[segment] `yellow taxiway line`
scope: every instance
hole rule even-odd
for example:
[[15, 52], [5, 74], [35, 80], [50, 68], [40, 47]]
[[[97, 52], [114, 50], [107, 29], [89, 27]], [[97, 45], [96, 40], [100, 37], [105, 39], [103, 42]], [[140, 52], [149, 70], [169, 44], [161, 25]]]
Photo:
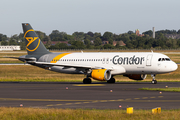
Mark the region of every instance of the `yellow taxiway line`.
[[105, 86], [105, 84], [73, 84], [73, 86]]

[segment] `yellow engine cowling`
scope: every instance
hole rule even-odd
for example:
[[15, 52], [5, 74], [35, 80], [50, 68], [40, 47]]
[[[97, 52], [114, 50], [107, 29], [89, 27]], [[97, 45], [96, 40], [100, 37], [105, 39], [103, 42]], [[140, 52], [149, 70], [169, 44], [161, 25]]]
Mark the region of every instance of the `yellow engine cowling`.
[[131, 78], [129, 79], [138, 80], [144, 80], [146, 78], [147, 74], [129, 74], [127, 75], [123, 75], [125, 76]]
[[93, 71], [89, 74], [91, 75], [88, 75], [88, 77], [92, 77], [94, 79], [101, 81], [106, 81], [110, 80], [111, 76], [111, 74], [110, 70], [104, 69], [96, 69], [92, 70]]

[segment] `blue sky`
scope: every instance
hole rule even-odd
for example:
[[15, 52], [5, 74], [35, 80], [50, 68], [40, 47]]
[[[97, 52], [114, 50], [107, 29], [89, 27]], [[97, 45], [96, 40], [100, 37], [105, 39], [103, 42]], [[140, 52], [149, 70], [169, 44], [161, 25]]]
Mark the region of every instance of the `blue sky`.
[[167, 29], [172, 30], [172, 29], [179, 30], [180, 28], [180, 0], [1, 0], [0, 14], [1, 18], [0, 23], [0, 33], [5, 34], [9, 37], [12, 35], [22, 33], [22, 28], [21, 23], [30, 23], [35, 30], [39, 30], [46, 33], [48, 35], [54, 30], [58, 30], [71, 34], [76, 31], [81, 32], [86, 32], [90, 31], [95, 32], [101, 32], [101, 34], [107, 31], [118, 34], [127, 32], [130, 30], [135, 31], [135, 29], [139, 29], [141, 33], [148, 30], [152, 30], [152, 27], [155, 27], [155, 30], [163, 30]]

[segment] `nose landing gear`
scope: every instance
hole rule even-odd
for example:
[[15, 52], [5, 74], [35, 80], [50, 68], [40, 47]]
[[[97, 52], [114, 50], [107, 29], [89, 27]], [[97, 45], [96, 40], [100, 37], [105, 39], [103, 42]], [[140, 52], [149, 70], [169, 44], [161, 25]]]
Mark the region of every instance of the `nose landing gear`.
[[151, 78], [152, 76], [153, 78], [151, 82], [153, 84], [157, 84], [157, 80], [156, 82], [155, 77], [156, 75], [155, 74], [151, 74]]

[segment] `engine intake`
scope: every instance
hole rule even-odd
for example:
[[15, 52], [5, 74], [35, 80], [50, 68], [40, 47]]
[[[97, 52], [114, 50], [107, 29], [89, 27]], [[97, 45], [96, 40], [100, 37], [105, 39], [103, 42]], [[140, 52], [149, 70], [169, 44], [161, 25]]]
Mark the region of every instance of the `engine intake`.
[[144, 80], [147, 76], [147, 74], [126, 74], [128, 75], [123, 75], [125, 76], [131, 78], [129, 79], [138, 80]]
[[86, 76], [91, 77], [93, 77], [91, 78], [98, 80], [103, 81], [107, 80], [106, 81], [110, 80], [111, 76], [111, 74], [110, 70], [104, 69], [94, 69], [94, 71], [93, 69], [91, 73]]

